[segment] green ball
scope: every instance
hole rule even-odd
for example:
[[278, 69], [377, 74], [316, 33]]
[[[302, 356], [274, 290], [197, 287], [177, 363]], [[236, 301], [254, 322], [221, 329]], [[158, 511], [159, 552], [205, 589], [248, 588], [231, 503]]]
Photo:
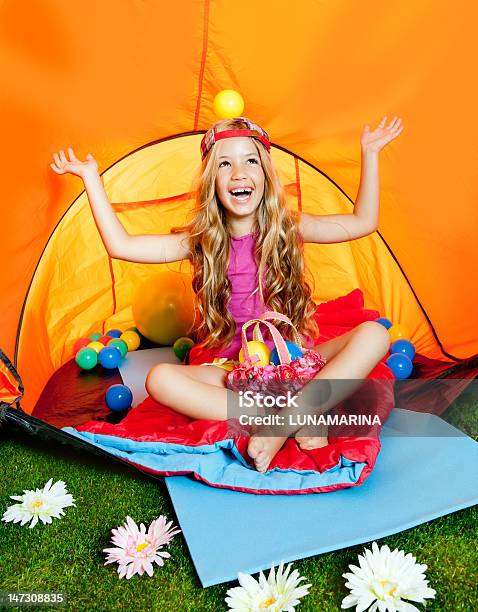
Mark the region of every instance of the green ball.
[[77, 364], [81, 369], [85, 370], [89, 370], [93, 368], [97, 365], [98, 360], [98, 356], [97, 352], [93, 349], [88, 347], [84, 347], [79, 350], [76, 355], [75, 360]]
[[195, 344], [193, 340], [187, 337], [181, 337], [174, 342], [173, 349], [175, 354], [180, 361], [184, 361], [185, 356], [188, 352]]
[[96, 332], [89, 335], [88, 338], [93, 341], [98, 341], [102, 336], [102, 334], [98, 332]]
[[128, 351], [128, 346], [125, 341], [118, 338], [114, 338], [108, 342], [106, 346], [111, 346], [116, 347], [120, 352], [123, 359], [126, 355]]

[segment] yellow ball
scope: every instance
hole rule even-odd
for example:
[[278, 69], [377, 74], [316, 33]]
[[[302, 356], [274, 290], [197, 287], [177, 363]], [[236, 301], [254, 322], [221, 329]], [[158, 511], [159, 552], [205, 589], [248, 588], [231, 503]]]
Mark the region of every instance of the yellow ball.
[[194, 322], [194, 295], [191, 284], [191, 277], [186, 274], [170, 271], [164, 271], [154, 275], [139, 286], [132, 306], [133, 310], [133, 317], [137, 328], [142, 335], [153, 342], [163, 345], [173, 345], [177, 339], [188, 335]]
[[241, 116], [244, 108], [244, 101], [242, 97], [237, 91], [226, 89], [221, 91], [215, 96], [213, 104], [214, 110], [217, 116], [222, 119]]
[[126, 331], [121, 334], [120, 339], [126, 343], [128, 347], [128, 351], [133, 351], [137, 349], [140, 345], [141, 340], [139, 335], [133, 331]]
[[98, 353], [106, 346], [104, 344], [98, 341], [92, 341], [86, 346], [93, 349]]
[[[252, 359], [255, 353], [259, 356], [259, 361], [254, 362], [253, 365], [258, 366], [264, 366], [269, 364], [270, 356], [270, 350], [266, 344], [262, 342], [258, 341], [249, 341], [247, 345], [249, 353]], [[242, 364], [245, 360], [242, 349], [241, 349], [239, 353], [239, 360]]]
[[408, 328], [404, 325], [400, 324], [394, 324], [388, 329], [390, 337], [392, 343], [399, 339], [404, 339], [409, 340], [410, 336], [410, 332]]

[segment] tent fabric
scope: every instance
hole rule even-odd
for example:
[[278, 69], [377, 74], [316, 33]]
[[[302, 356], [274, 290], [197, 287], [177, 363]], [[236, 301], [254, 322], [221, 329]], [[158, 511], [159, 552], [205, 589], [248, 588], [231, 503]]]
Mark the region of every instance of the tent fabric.
[[10, 406], [22, 398], [24, 389], [22, 382], [16, 370], [6, 355], [0, 349], [0, 407]]
[[[73, 357], [51, 375], [32, 411], [33, 416], [59, 428], [70, 426], [76, 427], [90, 420], [99, 420], [117, 424], [125, 415], [111, 412], [106, 406], [104, 400], [109, 385], [121, 383], [131, 386], [131, 382], [117, 369], [106, 371], [100, 365], [89, 371], [80, 371]], [[441, 415], [451, 403], [470, 383], [478, 374], [478, 360], [464, 360], [450, 369], [448, 365], [441, 361], [429, 359], [418, 353], [413, 360], [413, 370], [410, 379], [403, 381], [395, 381], [394, 386], [396, 405], [417, 412], [426, 412]], [[321, 337], [329, 339], [345, 332], [365, 320], [373, 320], [378, 312], [364, 309], [363, 294], [357, 289], [349, 294], [333, 301], [320, 304], [316, 311], [316, 319], [321, 331]], [[196, 364], [204, 361], [209, 362], [216, 356], [214, 352], [201, 352], [196, 348], [185, 357], [185, 364]], [[154, 344], [141, 341], [141, 349], [154, 349]], [[131, 354], [127, 359], [131, 361]]]
[[[135, 288], [152, 274], [165, 269], [183, 272], [189, 280], [191, 273], [189, 261], [148, 266], [110, 259], [99, 236], [84, 192], [66, 212], [50, 238], [38, 265], [26, 301], [18, 343], [18, 368], [31, 373], [23, 405], [30, 412], [49, 376], [71, 356], [74, 342], [80, 337], [98, 330], [104, 333], [108, 328], [127, 327], [134, 324], [131, 308]], [[130, 233], [167, 233], [172, 226], [186, 223], [193, 204], [191, 184], [197, 165], [200, 135], [193, 135], [169, 140], [143, 148], [122, 160], [104, 174], [103, 180], [113, 202], [119, 219]], [[427, 322], [399, 268], [378, 233], [359, 240], [335, 245], [305, 245], [305, 255], [316, 304], [349, 292], [358, 286], [363, 288], [368, 304], [382, 313], [392, 312], [393, 320], [410, 325], [415, 320], [415, 344], [420, 353], [433, 355], [440, 354]], [[350, 212], [350, 203], [335, 185], [319, 172], [285, 152], [274, 150], [273, 157], [286, 191], [288, 204], [292, 209], [313, 212], [312, 203], [319, 202], [323, 213]], [[398, 295], [402, 300], [408, 295], [406, 312], [401, 313]], [[396, 294], [387, 290], [391, 283], [400, 289]], [[158, 179], [158, 166], [162, 168], [161, 175], [170, 178], [164, 181]], [[28, 341], [34, 335], [35, 343]]]
[[[191, 207], [191, 180], [199, 164], [199, 140], [215, 119], [212, 102], [219, 90], [233, 88], [245, 98], [244, 113], [268, 130], [290, 207], [314, 214], [351, 213], [360, 178], [359, 134], [365, 123], [376, 124], [384, 114], [403, 117], [405, 131], [380, 156], [381, 216], [377, 234], [346, 244], [306, 246], [306, 260], [315, 282], [314, 300], [319, 304], [360, 287], [367, 307], [408, 326], [419, 354], [450, 364], [471, 358], [478, 353], [477, 316], [478, 278], [467, 271], [478, 269], [478, 251], [473, 248], [477, 224], [476, 123], [459, 130], [455, 119], [474, 115], [478, 88], [471, 78], [478, 43], [474, 30], [478, 8], [466, 3], [451, 6], [427, 2], [414, 6], [389, 6], [376, 0], [363, 4], [305, 1], [296, 6], [282, 0], [260, 3], [244, 0], [240, 10], [261, 34], [244, 38], [243, 28], [237, 27], [237, 10], [228, 3], [194, 0], [186, 7], [160, 1], [124, 5], [86, 0], [79, 6], [53, 0], [49, 2], [5, 2], [0, 5], [1, 130], [0, 164], [5, 169], [1, 204], [3, 257], [1, 272], [0, 347], [14, 364], [26, 387], [21, 407], [30, 413], [52, 373], [70, 360], [75, 338], [111, 324], [132, 325], [131, 298], [135, 284], [161, 268], [110, 260], [94, 226], [80, 179], [55, 175], [49, 167], [53, 151], [73, 145], [80, 158], [91, 151], [98, 161], [109, 195], [129, 233], [165, 232], [188, 215]], [[170, 266], [190, 274], [185, 263]]]

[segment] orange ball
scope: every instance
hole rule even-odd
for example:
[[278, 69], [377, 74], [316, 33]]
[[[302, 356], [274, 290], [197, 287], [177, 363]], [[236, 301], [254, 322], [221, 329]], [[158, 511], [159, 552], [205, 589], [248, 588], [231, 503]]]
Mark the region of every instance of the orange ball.
[[400, 324], [393, 324], [388, 330], [390, 337], [392, 343], [399, 339], [409, 340], [410, 336], [410, 332], [407, 326]]
[[133, 331], [124, 331], [120, 337], [120, 339], [126, 343], [128, 347], [128, 351], [132, 351], [137, 350], [140, 345], [141, 340], [139, 335]]

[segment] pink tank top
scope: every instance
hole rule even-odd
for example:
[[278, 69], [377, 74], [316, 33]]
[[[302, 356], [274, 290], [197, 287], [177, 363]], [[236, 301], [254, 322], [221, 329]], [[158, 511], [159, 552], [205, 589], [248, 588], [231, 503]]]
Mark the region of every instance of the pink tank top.
[[[241, 337], [242, 325], [247, 321], [257, 317], [267, 309], [261, 301], [259, 292], [257, 276], [257, 267], [254, 257], [256, 237], [253, 232], [240, 237], [230, 237], [230, 253], [228, 267], [228, 274], [231, 284], [231, 297], [228, 307], [236, 323], [236, 330], [235, 335], [229, 347], [220, 351], [221, 356], [237, 359], [241, 344]], [[266, 338], [267, 332], [265, 325], [260, 327], [265, 341], [271, 350], [275, 347], [272, 340]], [[254, 325], [250, 325], [247, 331], [247, 339], [252, 341]]]
[[[261, 301], [258, 287], [257, 274], [257, 267], [254, 257], [256, 238], [253, 232], [237, 238], [230, 236], [230, 252], [227, 273], [231, 283], [231, 297], [228, 307], [236, 323], [236, 329], [235, 334], [229, 346], [222, 349], [210, 349], [204, 352], [195, 347], [190, 351], [189, 363], [196, 364], [212, 361], [213, 356], [224, 357], [237, 360], [242, 344], [241, 339], [242, 325], [247, 321], [257, 317], [267, 309]], [[274, 349], [274, 344], [265, 325], [261, 325], [261, 332], [265, 342], [270, 349]], [[247, 329], [247, 340], [253, 340], [254, 324]], [[303, 346], [312, 347], [314, 343], [308, 343], [306, 338], [302, 337]]]

